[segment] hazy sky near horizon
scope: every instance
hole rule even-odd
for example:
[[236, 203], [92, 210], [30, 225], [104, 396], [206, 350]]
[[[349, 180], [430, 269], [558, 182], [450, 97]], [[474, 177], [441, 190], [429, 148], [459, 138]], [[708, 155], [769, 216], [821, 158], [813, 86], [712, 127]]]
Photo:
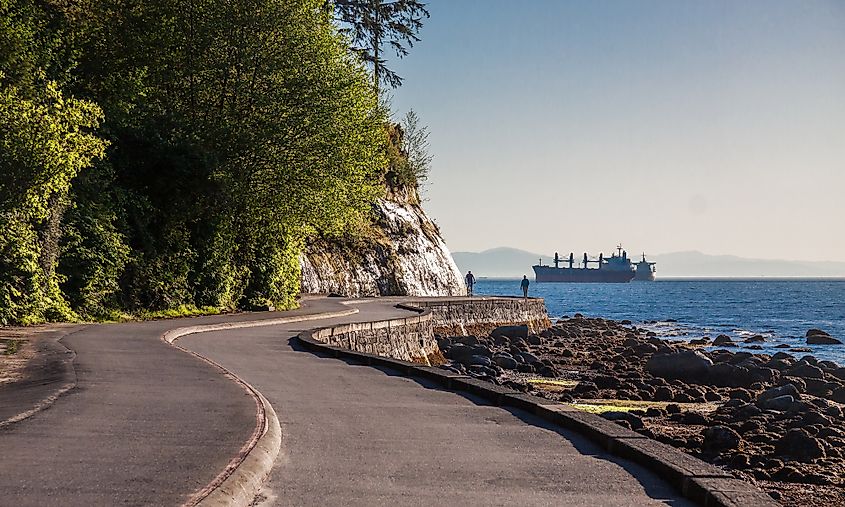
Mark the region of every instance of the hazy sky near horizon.
[[430, 15], [410, 56], [390, 63], [405, 79], [405, 85], [392, 92], [394, 110], [400, 115], [412, 107], [429, 127], [433, 165], [425, 195], [427, 213], [437, 221], [452, 251], [477, 251], [502, 245], [540, 252], [610, 252], [619, 241], [631, 252], [661, 253], [688, 250], [762, 258], [845, 261], [845, 0], [696, 1], [428, 0]]

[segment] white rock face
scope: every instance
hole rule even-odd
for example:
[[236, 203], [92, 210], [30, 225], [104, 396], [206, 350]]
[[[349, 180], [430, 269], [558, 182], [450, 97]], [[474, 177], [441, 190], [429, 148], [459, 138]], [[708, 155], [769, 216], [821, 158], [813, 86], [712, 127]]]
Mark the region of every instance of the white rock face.
[[415, 192], [404, 191], [400, 193], [394, 191], [389, 199], [381, 199], [375, 206], [379, 227], [385, 236], [381, 239], [364, 242], [353, 247], [323, 242], [309, 247], [300, 259], [302, 270], [302, 291], [313, 293], [333, 292], [351, 296], [401, 295], [422, 296], [451, 295], [466, 295], [466, 289], [463, 278], [438, 230], [419, 205]]

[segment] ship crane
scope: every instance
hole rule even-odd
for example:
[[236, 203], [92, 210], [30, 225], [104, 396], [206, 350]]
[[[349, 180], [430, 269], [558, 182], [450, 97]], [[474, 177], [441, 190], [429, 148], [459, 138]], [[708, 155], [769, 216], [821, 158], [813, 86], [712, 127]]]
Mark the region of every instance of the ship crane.
[[603, 266], [604, 262], [603, 253], [601, 253], [597, 259], [592, 259], [588, 257], [587, 253], [584, 253], [583, 264], [584, 268], [589, 268], [589, 264], [598, 264], [599, 270]]

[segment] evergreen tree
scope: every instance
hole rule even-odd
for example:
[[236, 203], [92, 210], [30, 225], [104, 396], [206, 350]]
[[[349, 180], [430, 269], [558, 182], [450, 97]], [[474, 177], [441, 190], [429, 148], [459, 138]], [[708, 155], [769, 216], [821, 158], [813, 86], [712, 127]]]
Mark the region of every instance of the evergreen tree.
[[426, 5], [418, 0], [334, 0], [333, 5], [336, 19], [345, 27], [344, 31], [349, 34], [352, 42], [352, 49], [373, 67], [374, 82], [377, 89], [382, 83], [395, 88], [402, 85], [402, 78], [386, 66], [381, 50], [385, 46], [393, 50], [399, 58], [407, 56], [414, 43], [420, 41], [417, 35], [423, 24], [423, 19], [430, 17]]

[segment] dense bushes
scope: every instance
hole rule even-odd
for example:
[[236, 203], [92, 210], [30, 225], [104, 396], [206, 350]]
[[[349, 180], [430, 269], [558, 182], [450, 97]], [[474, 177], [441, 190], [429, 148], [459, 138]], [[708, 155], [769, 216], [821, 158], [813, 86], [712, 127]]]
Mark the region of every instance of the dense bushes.
[[313, 235], [343, 235], [355, 230], [380, 192], [386, 163], [387, 123], [365, 68], [354, 58], [329, 18], [323, 0], [289, 0], [214, 2], [99, 0], [66, 3], [0, 0], [0, 229], [0, 323], [21, 323], [74, 318], [107, 318], [119, 311], [140, 313], [166, 309], [291, 307], [299, 290], [298, 256], [305, 239]]

